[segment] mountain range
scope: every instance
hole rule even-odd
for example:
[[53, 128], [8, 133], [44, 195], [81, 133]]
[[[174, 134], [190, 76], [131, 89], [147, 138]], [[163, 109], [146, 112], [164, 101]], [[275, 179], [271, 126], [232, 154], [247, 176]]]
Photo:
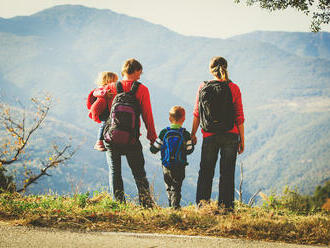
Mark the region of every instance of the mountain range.
[[[168, 111], [172, 105], [183, 105], [187, 112], [185, 127], [190, 131], [192, 123], [192, 111], [198, 87], [202, 81], [212, 79], [207, 67], [212, 56], [224, 56], [228, 61], [229, 78], [241, 88], [245, 115], [246, 147], [244, 154], [238, 157], [238, 164], [242, 163], [244, 168], [243, 194], [246, 200], [259, 189], [269, 193], [273, 191], [280, 192], [285, 185], [296, 188], [303, 193], [312, 193], [315, 187], [330, 179], [329, 161], [330, 157], [329, 127], [330, 95], [330, 34], [326, 32], [316, 33], [299, 33], [258, 31], [225, 39], [189, 36], [184, 36], [159, 25], [108, 10], [102, 10], [73, 5], [62, 5], [45, 10], [30, 16], [21, 16], [8, 19], [0, 18], [0, 87], [3, 101], [14, 104], [14, 98], [26, 102], [29, 97], [42, 95], [46, 91], [53, 95], [55, 100], [48, 120], [30, 149], [30, 156], [43, 156], [40, 147], [46, 147], [57, 137], [71, 137], [75, 145], [83, 143], [74, 159], [67, 165], [52, 172], [53, 177], [46, 178], [31, 188], [31, 192], [45, 192], [50, 188], [55, 192], [68, 193], [74, 190], [87, 191], [100, 190], [107, 187], [107, 168], [104, 154], [93, 151], [98, 125], [88, 118], [85, 101], [90, 90], [96, 87], [94, 81], [100, 71], [113, 71], [120, 75], [121, 66], [126, 59], [134, 57], [143, 64], [143, 73], [141, 81], [149, 87], [157, 132], [168, 124]], [[164, 202], [165, 195], [159, 156], [150, 154], [143, 127], [141, 140], [144, 147], [147, 173], [160, 202]], [[200, 155], [201, 137], [200, 133], [195, 152], [190, 156], [183, 188], [183, 204], [194, 202]], [[123, 168], [125, 186], [128, 194], [135, 198], [136, 190], [127, 165]], [[216, 197], [219, 170], [217, 166], [212, 196]], [[240, 170], [238, 165], [236, 170], [238, 186]]]

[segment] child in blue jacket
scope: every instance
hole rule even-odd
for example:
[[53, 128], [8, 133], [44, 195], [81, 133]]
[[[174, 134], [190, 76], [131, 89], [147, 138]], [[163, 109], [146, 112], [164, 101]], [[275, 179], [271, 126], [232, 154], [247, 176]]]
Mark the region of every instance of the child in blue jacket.
[[160, 133], [155, 142], [151, 145], [150, 150], [153, 153], [161, 152], [162, 167], [167, 194], [168, 194], [169, 206], [178, 209], [180, 208], [181, 192], [182, 183], [185, 177], [185, 168], [188, 164], [187, 159], [187, 155], [193, 153], [194, 147], [189, 132], [184, 128], [181, 127], [185, 120], [185, 111], [183, 107], [179, 106], [175, 106], [170, 109], [169, 114], [170, 127], [164, 128]]

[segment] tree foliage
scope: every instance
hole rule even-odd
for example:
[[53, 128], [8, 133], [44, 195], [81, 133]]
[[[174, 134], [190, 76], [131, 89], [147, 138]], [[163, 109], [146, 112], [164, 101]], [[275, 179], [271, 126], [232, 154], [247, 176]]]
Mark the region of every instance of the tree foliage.
[[321, 206], [325, 204], [328, 198], [329, 200], [330, 196], [330, 180], [326, 182], [324, 186], [317, 186], [317, 187], [314, 193], [313, 198], [314, 201], [316, 205]]
[[330, 181], [326, 181], [324, 185], [319, 185], [315, 190], [313, 196], [307, 195], [303, 195], [297, 192], [297, 190], [293, 190], [288, 187], [286, 187], [284, 191], [282, 196], [278, 196], [274, 194], [267, 196], [261, 193], [260, 195], [264, 201], [264, 205], [274, 209], [286, 209], [299, 214], [308, 214], [312, 212], [324, 210], [325, 211], [330, 211], [329, 207], [327, 204], [330, 198]]
[[[306, 15], [311, 17], [311, 24], [310, 29], [314, 32], [320, 32], [322, 24], [329, 24], [330, 20], [330, 0], [246, 0], [247, 5], [259, 4], [260, 7], [271, 11], [282, 10], [286, 9], [290, 7], [295, 9], [306, 14]], [[237, 3], [241, 2], [243, 0], [233, 0]]]
[[[32, 110], [26, 110], [26, 108], [17, 108], [0, 102], [0, 134], [2, 138], [0, 142], [0, 191], [5, 190], [21, 192], [26, 190], [26, 188], [32, 184], [37, 182], [44, 175], [51, 176], [47, 173], [49, 169], [54, 168], [68, 160], [73, 156], [75, 152], [71, 147], [71, 145], [63, 144], [59, 145], [55, 144], [52, 145], [49, 157], [43, 160], [41, 160], [39, 166], [40, 170], [37, 172], [27, 165], [24, 156], [26, 149], [31, 142], [31, 138], [42, 126], [51, 106], [52, 99], [49, 95], [44, 98], [31, 98]], [[21, 182], [17, 182], [14, 177], [15, 171], [22, 174], [21, 177]], [[10, 167], [15, 164], [19, 164], [19, 169], [15, 170]], [[20, 188], [16, 187], [21, 184]]]

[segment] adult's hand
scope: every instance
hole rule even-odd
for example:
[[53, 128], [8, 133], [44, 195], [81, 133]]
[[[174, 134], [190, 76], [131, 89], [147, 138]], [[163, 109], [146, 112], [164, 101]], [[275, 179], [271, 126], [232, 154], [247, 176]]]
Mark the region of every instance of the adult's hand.
[[191, 139], [194, 145], [196, 145], [197, 141], [197, 138], [195, 134], [191, 134]]
[[244, 139], [245, 141], [244, 136], [244, 123], [243, 123], [239, 125], [238, 126], [238, 127], [240, 139], [238, 147], [238, 154], [242, 154], [244, 151]]
[[245, 140], [241, 140], [238, 145], [238, 154], [242, 154], [244, 151], [244, 144], [245, 146], [244, 141]]
[[196, 145], [197, 141], [196, 133], [198, 129], [200, 121], [200, 118], [195, 116], [194, 116], [192, 129], [191, 134], [191, 138], [194, 145]]

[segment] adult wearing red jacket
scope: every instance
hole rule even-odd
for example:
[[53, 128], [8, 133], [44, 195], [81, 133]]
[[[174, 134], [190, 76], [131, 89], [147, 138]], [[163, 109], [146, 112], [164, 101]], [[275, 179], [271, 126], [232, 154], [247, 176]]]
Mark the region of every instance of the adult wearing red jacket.
[[[202, 200], [209, 201], [211, 196], [213, 178], [219, 151], [220, 149], [220, 169], [219, 192], [218, 205], [230, 211], [234, 210], [234, 182], [235, 168], [237, 153], [241, 154], [244, 150], [244, 116], [240, 90], [236, 84], [230, 81], [228, 85], [232, 95], [235, 119], [233, 128], [225, 132], [215, 133], [207, 132], [202, 129], [203, 139], [201, 158], [200, 167], [197, 185], [196, 202], [199, 205]], [[229, 81], [227, 67], [227, 61], [222, 57], [213, 57], [210, 63], [209, 69], [215, 80], [219, 83], [225, 81]], [[193, 125], [191, 135], [193, 141], [196, 145], [197, 140], [196, 135], [200, 122], [199, 99], [199, 93], [206, 83], [203, 82], [198, 89], [195, 103]]]
[[[145, 162], [140, 141], [138, 140], [135, 144], [131, 144], [124, 147], [119, 147], [115, 145], [106, 145], [107, 150], [106, 153], [107, 160], [109, 167], [109, 182], [110, 188], [116, 200], [123, 202], [125, 201], [124, 193], [124, 189], [121, 171], [121, 156], [124, 155], [127, 159], [129, 167], [130, 167], [136, 183], [139, 195], [140, 204], [146, 207], [152, 207], [153, 203], [150, 193], [149, 183], [147, 179], [144, 166]], [[150, 100], [149, 89], [144, 85], [140, 83], [135, 95], [141, 107], [141, 114], [147, 130], [147, 139], [149, 139], [150, 143], [153, 143], [157, 137], [155, 129]], [[127, 92], [131, 90], [133, 82], [139, 80], [142, 73], [142, 66], [136, 59], [129, 59], [123, 64], [122, 71], [123, 80], [121, 81], [124, 91]], [[117, 93], [115, 84], [111, 84], [108, 88], [109, 95], [112, 96], [107, 98], [108, 100], [108, 107], [111, 108], [112, 101]]]

